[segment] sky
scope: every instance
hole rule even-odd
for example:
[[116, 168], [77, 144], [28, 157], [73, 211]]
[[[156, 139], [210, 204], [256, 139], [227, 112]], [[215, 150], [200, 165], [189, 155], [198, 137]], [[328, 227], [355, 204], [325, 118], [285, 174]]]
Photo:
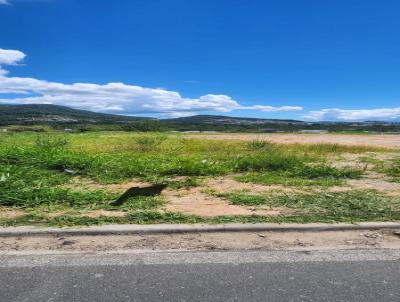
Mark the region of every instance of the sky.
[[240, 0], [35, 0], [0, 0], [0, 103], [15, 104], [37, 103], [62, 105], [100, 112], [165, 118], [204, 114], [267, 118], [286, 118], [306, 120], [375, 120], [400, 121], [400, 1], [396, 0]]

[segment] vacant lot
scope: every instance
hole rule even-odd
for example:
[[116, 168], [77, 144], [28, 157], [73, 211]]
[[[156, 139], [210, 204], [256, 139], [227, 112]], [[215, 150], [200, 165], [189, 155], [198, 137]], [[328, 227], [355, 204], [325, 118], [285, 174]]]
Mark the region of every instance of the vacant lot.
[[320, 133], [298, 133], [294, 134], [290, 133], [262, 134], [256, 134], [252, 133], [244, 134], [243, 133], [227, 134], [222, 133], [220, 134], [201, 134], [191, 135], [191, 137], [203, 137], [209, 139], [214, 139], [218, 140], [223, 139], [231, 139], [248, 141], [257, 140], [267, 140], [271, 142], [282, 144], [291, 144], [295, 143], [306, 144], [336, 144], [354, 146], [372, 146], [399, 149], [400, 147], [400, 135], [394, 134], [393, 135], [387, 134], [342, 134]]
[[[109, 223], [177, 223], [270, 222], [321, 222], [383, 220], [400, 220], [400, 168], [399, 135], [346, 135], [312, 134], [297, 135], [211, 134], [189, 135], [150, 133], [144, 134], [134, 134], [122, 132], [92, 132], [88, 133], [9, 133], [0, 133], [0, 223], [4, 225], [27, 224], [60, 225], [75, 225]], [[167, 186], [160, 195], [131, 197], [118, 207], [111, 203], [131, 187], [143, 187], [151, 184], [163, 184]]]

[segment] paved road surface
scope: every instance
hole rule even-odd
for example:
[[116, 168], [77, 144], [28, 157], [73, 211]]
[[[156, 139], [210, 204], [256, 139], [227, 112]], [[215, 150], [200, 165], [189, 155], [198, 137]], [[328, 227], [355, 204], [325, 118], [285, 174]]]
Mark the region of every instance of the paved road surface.
[[309, 253], [288, 251], [230, 252], [149, 252], [118, 254], [5, 255], [0, 256], [0, 302], [19, 301], [39, 302], [48, 301], [244, 301], [400, 301], [400, 251], [392, 250], [366, 250], [364, 251], [318, 251]]

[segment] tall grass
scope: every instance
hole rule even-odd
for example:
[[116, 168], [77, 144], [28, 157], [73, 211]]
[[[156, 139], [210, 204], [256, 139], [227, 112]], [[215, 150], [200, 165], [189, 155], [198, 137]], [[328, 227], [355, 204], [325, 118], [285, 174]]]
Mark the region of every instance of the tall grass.
[[269, 141], [263, 140], [253, 140], [247, 143], [247, 148], [252, 151], [264, 151], [268, 149], [272, 149], [276, 148], [276, 144], [273, 143]]
[[139, 150], [144, 152], [153, 151], [164, 142], [167, 138], [168, 137], [164, 134], [159, 133], [155, 134], [144, 134], [134, 137], [134, 139], [139, 148]]
[[46, 151], [61, 150], [65, 148], [69, 143], [69, 140], [65, 137], [52, 137], [49, 135], [43, 136], [45, 135], [38, 135], [36, 138], [35, 142], [35, 146], [39, 149], [45, 150]]

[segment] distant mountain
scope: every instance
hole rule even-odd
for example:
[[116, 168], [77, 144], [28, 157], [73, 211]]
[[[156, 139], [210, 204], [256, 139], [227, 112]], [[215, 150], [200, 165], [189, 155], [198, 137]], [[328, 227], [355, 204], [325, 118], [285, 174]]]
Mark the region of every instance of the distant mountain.
[[0, 104], [0, 125], [15, 124], [52, 124], [56, 123], [63, 124], [92, 124], [103, 123], [105, 124], [124, 123], [141, 120], [145, 120], [150, 118], [135, 117], [109, 114], [99, 113], [84, 110], [80, 110], [58, 105], [44, 104], [12, 105], [8, 105]]
[[183, 117], [163, 120], [163, 122], [179, 124], [214, 124], [237, 125], [251, 125], [282, 124], [305, 124], [305, 122], [297, 120], [275, 119], [250, 118], [238, 117], [223, 116], [217, 115], [194, 115], [196, 116]]
[[186, 117], [159, 120], [154, 118], [127, 116], [99, 113], [83, 110], [73, 109], [65, 106], [33, 104], [25, 105], [0, 105], [0, 126], [11, 125], [49, 125], [57, 129], [72, 128], [80, 131], [101, 130], [150, 131], [209, 131], [232, 132], [294, 132], [306, 130], [352, 131], [387, 132], [400, 132], [400, 123], [391, 122], [370, 121], [366, 122], [306, 122], [297, 120], [283, 119], [270, 119], [235, 117], [216, 115], [198, 115]]

